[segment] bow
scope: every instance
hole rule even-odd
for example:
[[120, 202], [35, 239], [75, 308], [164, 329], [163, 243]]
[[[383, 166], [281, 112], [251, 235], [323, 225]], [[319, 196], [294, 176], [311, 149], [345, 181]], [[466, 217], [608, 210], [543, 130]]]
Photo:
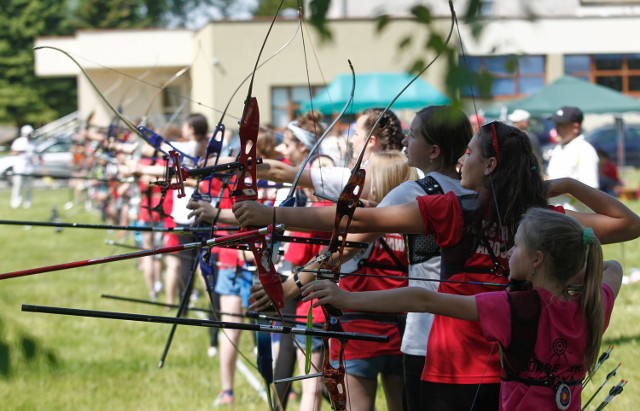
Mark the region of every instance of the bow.
[[[298, 170], [295, 176], [288, 194], [286, 198], [280, 205], [280, 207], [292, 207], [294, 203], [294, 193], [300, 178], [311, 158], [322, 142], [342, 117], [352, 102], [354, 95], [356, 82], [354, 69], [351, 61], [348, 61], [349, 67], [352, 74], [352, 86], [349, 98], [339, 113], [311, 148], [308, 155], [300, 165]], [[330, 370], [330, 362], [327, 368], [327, 363], [323, 363], [323, 375], [331, 382], [326, 385], [332, 399], [332, 403], [338, 403], [345, 402], [344, 399], [338, 398], [341, 390], [344, 391], [343, 383], [344, 377], [344, 366], [342, 370], [343, 375], [342, 379], [335, 376], [335, 372]], [[312, 342], [311, 337], [307, 336], [305, 343], [305, 373], [308, 375], [311, 369]], [[312, 308], [310, 305], [307, 317], [307, 328], [312, 328], [313, 324]], [[333, 237], [330, 239], [328, 252], [333, 253], [337, 243]], [[325, 354], [324, 359], [328, 358], [328, 340], [325, 345]], [[340, 370], [336, 373], [340, 374]], [[325, 319], [327, 318], [325, 312]]]

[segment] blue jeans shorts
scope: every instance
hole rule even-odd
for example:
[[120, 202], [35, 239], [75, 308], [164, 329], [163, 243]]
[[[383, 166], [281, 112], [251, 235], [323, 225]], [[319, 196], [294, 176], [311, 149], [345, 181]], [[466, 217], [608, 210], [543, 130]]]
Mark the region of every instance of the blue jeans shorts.
[[[382, 373], [403, 376], [403, 364], [402, 355], [385, 355], [364, 359], [353, 359], [344, 361], [346, 373], [358, 377], [372, 379], [376, 379], [378, 374]], [[334, 368], [338, 366], [338, 361], [333, 361], [332, 359], [331, 364]]]
[[219, 270], [215, 288], [215, 292], [221, 295], [239, 296], [242, 300], [243, 307], [249, 307], [249, 300], [250, 290], [252, 283], [252, 272], [247, 270], [222, 269]]
[[[319, 337], [313, 336], [312, 339], [312, 352], [317, 352], [322, 350], [323, 346], [323, 342], [321, 338]], [[295, 337], [296, 340], [301, 347], [305, 348], [306, 340], [306, 336], [304, 335], [300, 335], [296, 334]]]

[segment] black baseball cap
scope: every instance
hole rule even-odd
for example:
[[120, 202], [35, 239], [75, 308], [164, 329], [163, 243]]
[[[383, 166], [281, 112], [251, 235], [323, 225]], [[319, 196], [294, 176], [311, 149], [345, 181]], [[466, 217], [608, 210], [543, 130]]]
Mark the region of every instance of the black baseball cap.
[[555, 114], [549, 118], [556, 123], [572, 123], [576, 122], [581, 124], [584, 118], [584, 114], [579, 108], [570, 106], [563, 106], [554, 113]]

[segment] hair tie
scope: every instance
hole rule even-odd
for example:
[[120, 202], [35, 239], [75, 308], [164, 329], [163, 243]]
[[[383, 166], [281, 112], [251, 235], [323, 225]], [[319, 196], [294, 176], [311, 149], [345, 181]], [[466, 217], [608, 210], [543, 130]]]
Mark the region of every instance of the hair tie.
[[588, 227], [583, 230], [582, 234], [582, 238], [583, 244], [587, 246], [591, 245], [595, 243], [595, 235], [593, 229], [589, 227]]
[[531, 171], [535, 171], [537, 170], [537, 166], [536, 165], [532, 165], [531, 167]]

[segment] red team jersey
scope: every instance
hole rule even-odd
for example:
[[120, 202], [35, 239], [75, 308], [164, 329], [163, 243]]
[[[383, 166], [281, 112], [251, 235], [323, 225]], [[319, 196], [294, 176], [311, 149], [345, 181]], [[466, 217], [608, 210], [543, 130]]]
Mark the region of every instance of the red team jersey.
[[[501, 369], [498, 344], [487, 342], [478, 322], [461, 320], [439, 315], [435, 315], [427, 347], [427, 354], [421, 380], [435, 383], [454, 384], [485, 384], [500, 383]], [[424, 221], [424, 233], [433, 235], [437, 243], [443, 250], [442, 266], [447, 267], [447, 261], [444, 256], [447, 248], [455, 246], [461, 241], [464, 232], [463, 211], [458, 198], [452, 192], [444, 195], [424, 196], [417, 199]], [[482, 241], [471, 254], [464, 265], [464, 269], [445, 278], [465, 282], [483, 282], [508, 284], [508, 276], [501, 273], [475, 272], [485, 270], [494, 266], [493, 258]], [[438, 292], [461, 295], [475, 295], [483, 292], [498, 291], [504, 288], [494, 286], [463, 283], [447, 283], [442, 282], [439, 286]], [[495, 230], [487, 236], [488, 244], [502, 267], [508, 267], [508, 251], [506, 246], [506, 233]], [[498, 316], [505, 316], [509, 313], [494, 313]], [[557, 211], [563, 212], [561, 206]]]
[[[408, 262], [403, 235], [392, 233], [382, 237], [395, 256], [394, 260], [378, 240], [373, 244], [370, 255], [362, 260], [363, 266], [356, 271], [357, 274], [368, 274], [379, 275], [383, 277], [343, 276], [340, 280], [339, 286], [343, 289], [356, 292], [391, 289], [407, 286], [407, 279], [388, 278], [387, 276], [407, 276]], [[398, 323], [393, 321], [396, 316], [389, 314], [383, 315], [372, 313], [372, 319], [363, 319], [357, 318], [349, 321], [349, 316], [353, 311], [343, 310], [344, 314], [342, 325], [345, 332], [353, 332], [388, 336], [390, 340], [386, 343], [369, 342], [352, 340], [347, 343], [344, 354], [345, 360], [371, 358], [379, 356], [392, 355], [401, 355], [400, 347], [402, 336]], [[331, 360], [337, 360], [339, 353], [339, 344], [331, 343]], [[399, 268], [395, 261], [403, 263]], [[376, 316], [380, 321], [376, 321]], [[385, 318], [389, 320], [381, 320]]]

